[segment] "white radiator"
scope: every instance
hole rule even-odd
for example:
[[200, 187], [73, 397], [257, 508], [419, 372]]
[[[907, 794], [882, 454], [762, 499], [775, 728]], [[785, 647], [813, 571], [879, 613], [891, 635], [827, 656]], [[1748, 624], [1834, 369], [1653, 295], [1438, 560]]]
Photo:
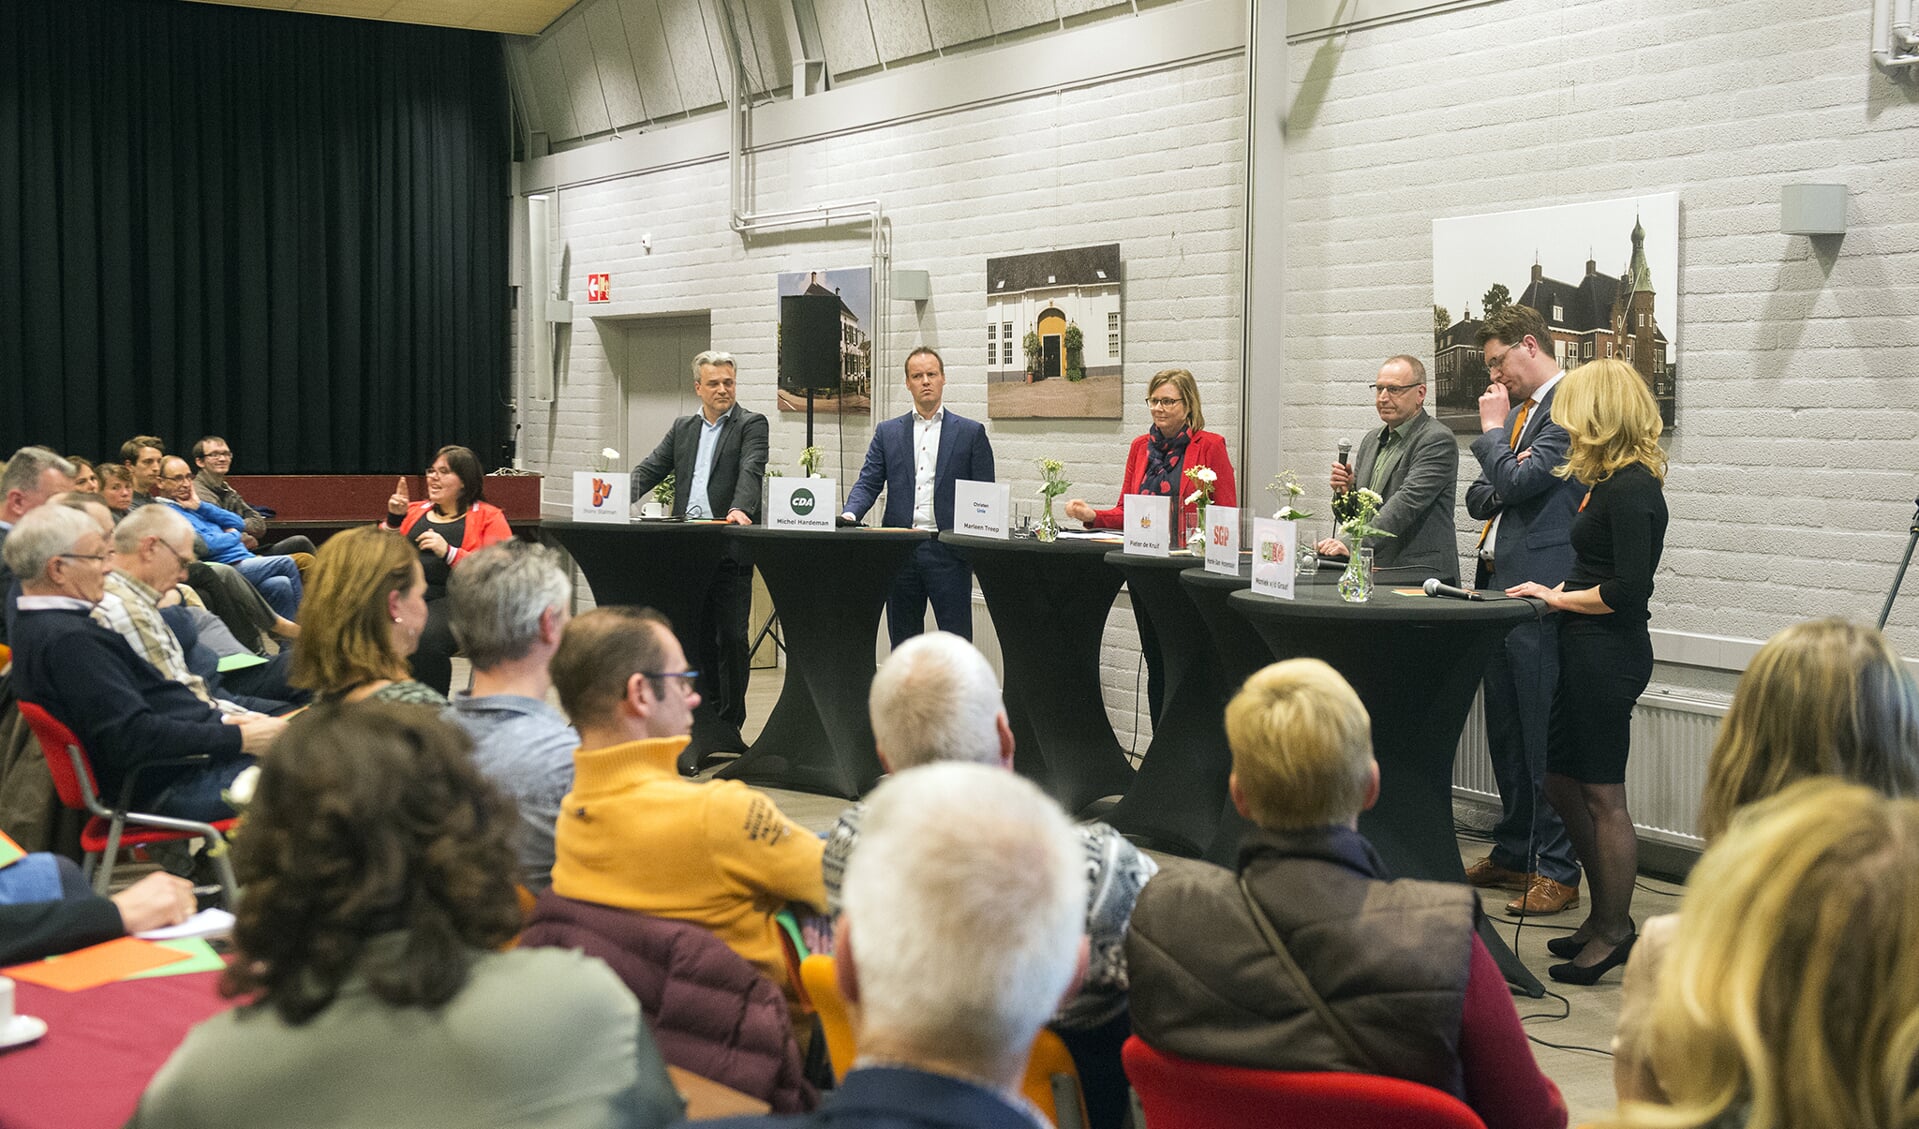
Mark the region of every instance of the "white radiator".
[[[1628, 805], [1641, 836], [1696, 847], [1703, 845], [1696, 827], [1708, 756], [1728, 704], [1688, 691], [1653, 686], [1642, 696], [1632, 718], [1631, 747], [1627, 773]], [[1482, 697], [1475, 700], [1458, 747], [1453, 774], [1454, 795], [1466, 800], [1498, 806], [1498, 789], [1487, 751]]]

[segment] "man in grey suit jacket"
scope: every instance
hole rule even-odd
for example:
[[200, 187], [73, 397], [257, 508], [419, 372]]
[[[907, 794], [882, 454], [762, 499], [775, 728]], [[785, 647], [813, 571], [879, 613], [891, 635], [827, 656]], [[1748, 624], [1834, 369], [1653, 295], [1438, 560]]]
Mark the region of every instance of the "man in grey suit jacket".
[[[1493, 382], [1478, 401], [1482, 434], [1470, 445], [1481, 472], [1467, 492], [1468, 514], [1485, 522], [1479, 540], [1474, 587], [1503, 589], [1528, 580], [1550, 586], [1564, 582], [1574, 563], [1569, 530], [1585, 487], [1552, 474], [1566, 459], [1570, 437], [1551, 418], [1551, 406], [1561, 372], [1547, 325], [1537, 310], [1514, 304], [1487, 319], [1477, 336]], [[1489, 749], [1502, 800], [1502, 818], [1493, 830], [1493, 850], [1467, 870], [1472, 884], [1521, 891], [1506, 907], [1510, 914], [1552, 914], [1579, 905], [1579, 872], [1562, 820], [1544, 798], [1547, 726], [1558, 674], [1557, 613], [1515, 628], [1495, 652], [1484, 679], [1484, 703]]]
[[[1376, 569], [1387, 584], [1414, 584], [1434, 576], [1450, 584], [1458, 581], [1458, 555], [1453, 516], [1459, 464], [1458, 450], [1450, 430], [1424, 411], [1427, 378], [1423, 364], [1415, 357], [1400, 354], [1383, 363], [1372, 388], [1377, 412], [1384, 425], [1363, 437], [1352, 465], [1334, 463], [1330, 483], [1335, 495], [1356, 488], [1371, 488], [1384, 499], [1372, 523], [1395, 536], [1373, 542]], [[1327, 538], [1317, 547], [1322, 556], [1347, 557], [1349, 548], [1336, 538]]]
[[[638, 503], [670, 473], [675, 479], [673, 514], [677, 517], [720, 519], [747, 526], [759, 519], [769, 431], [767, 418], [735, 402], [736, 364], [730, 353], [708, 350], [693, 359], [694, 390], [702, 402], [702, 411], [676, 420], [660, 443], [631, 473], [631, 499]], [[703, 612], [704, 622], [698, 638], [685, 638], [702, 673], [700, 693], [714, 704], [716, 715], [737, 727], [745, 721], [750, 659], [747, 636], [752, 594], [752, 563], [736, 548], [718, 564]]]

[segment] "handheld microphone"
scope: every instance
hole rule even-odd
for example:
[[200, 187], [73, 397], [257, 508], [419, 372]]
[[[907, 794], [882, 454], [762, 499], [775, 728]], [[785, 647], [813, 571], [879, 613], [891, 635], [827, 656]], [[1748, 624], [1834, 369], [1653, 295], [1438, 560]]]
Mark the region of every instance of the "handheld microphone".
[[1351, 451], [1352, 443], [1349, 438], [1340, 438], [1337, 443], [1338, 456], [1337, 460], [1340, 465], [1346, 465], [1348, 462], [1348, 457]]
[[1471, 601], [1483, 601], [1484, 597], [1476, 591], [1446, 584], [1436, 578], [1428, 578], [1423, 585], [1424, 594], [1429, 597], [1442, 597]]

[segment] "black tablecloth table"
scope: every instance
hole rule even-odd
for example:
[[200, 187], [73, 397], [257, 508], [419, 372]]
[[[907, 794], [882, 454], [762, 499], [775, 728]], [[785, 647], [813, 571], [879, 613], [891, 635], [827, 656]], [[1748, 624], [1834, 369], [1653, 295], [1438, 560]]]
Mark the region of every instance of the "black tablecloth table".
[[1194, 568], [1194, 557], [1185, 553], [1164, 557], [1142, 556], [1115, 549], [1104, 558], [1123, 575], [1136, 613], [1149, 620], [1158, 639], [1164, 680], [1164, 707], [1133, 783], [1106, 820], [1127, 836], [1153, 848], [1189, 856], [1201, 855], [1211, 842], [1219, 824], [1231, 765], [1221, 719], [1229, 688], [1221, 676], [1212, 639], [1180, 575]]
[[[1373, 746], [1382, 777], [1379, 803], [1360, 817], [1360, 826], [1394, 876], [1465, 882], [1454, 830], [1451, 796], [1451, 772], [1459, 738], [1492, 651], [1514, 627], [1539, 615], [1538, 602], [1497, 597], [1479, 603], [1399, 594], [1380, 586], [1367, 604], [1344, 603], [1332, 585], [1300, 586], [1291, 602], [1247, 591], [1230, 594], [1228, 605], [1254, 625], [1276, 658], [1317, 657], [1332, 665], [1353, 687], [1371, 715]], [[1489, 929], [1481, 930], [1510, 981], [1535, 991], [1539, 984]]]
[[1126, 794], [1135, 774], [1106, 713], [1101, 691], [1100, 652], [1105, 624], [1123, 577], [1106, 559], [1114, 546], [1109, 542], [1065, 538], [1051, 543], [1025, 539], [1001, 540], [942, 533], [940, 539], [963, 552], [972, 564], [999, 638], [1004, 667], [1004, 698], [1016, 742], [1015, 769], [1044, 787], [1074, 815], [1106, 797]]
[[881, 775], [866, 702], [873, 674], [878, 623], [896, 575], [930, 533], [907, 529], [782, 530], [735, 526], [731, 534], [747, 543], [780, 618], [788, 661], [782, 693], [756, 742], [718, 775], [764, 785], [852, 799], [871, 787]]
[[[582, 522], [559, 516], [545, 516], [540, 527], [542, 534], [558, 542], [582, 569], [598, 605], [632, 605], [650, 607], [666, 617], [683, 643], [688, 643], [689, 664], [700, 661], [690, 644], [704, 629], [704, 608], [714, 572], [729, 546], [726, 523], [713, 521]], [[689, 771], [707, 754], [739, 752], [747, 747], [737, 727], [718, 716], [709, 684], [716, 672], [702, 671], [698, 687], [703, 702], [695, 711], [691, 742], [680, 758], [681, 771]]]

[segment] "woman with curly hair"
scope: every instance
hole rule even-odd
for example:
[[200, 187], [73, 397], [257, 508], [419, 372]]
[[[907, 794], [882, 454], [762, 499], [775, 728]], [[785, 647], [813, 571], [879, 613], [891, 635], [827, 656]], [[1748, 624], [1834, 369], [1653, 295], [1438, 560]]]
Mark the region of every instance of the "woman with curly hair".
[[1662, 486], [1668, 462], [1658, 442], [1663, 422], [1645, 379], [1626, 363], [1608, 358], [1577, 367], [1559, 383], [1550, 414], [1571, 439], [1566, 462], [1553, 473], [1588, 486], [1569, 533], [1575, 561], [1566, 581], [1551, 589], [1531, 581], [1506, 589], [1506, 595], [1537, 597], [1562, 615], [1558, 634], [1560, 665], [1548, 723], [1546, 795], [1562, 819], [1591, 884], [1591, 913], [1566, 943], [1568, 961], [1547, 968], [1555, 981], [1588, 985], [1627, 960], [1637, 935], [1630, 911], [1637, 866], [1637, 835], [1626, 806], [1625, 775], [1633, 707], [1650, 680], [1653, 666], [1648, 607], [1669, 518]]
[[1805, 780], [1739, 811], [1692, 872], [1648, 1029], [1649, 1066], [1665, 1088], [1664, 1106], [1623, 1099], [1606, 1129], [1684, 1129], [1731, 1126], [1747, 1129], [1906, 1129], [1919, 1124], [1919, 804], [1829, 777]]
[[513, 876], [513, 805], [475, 768], [465, 733], [425, 711], [378, 703], [321, 707], [280, 741], [264, 767], [233, 856], [244, 891], [233, 936], [237, 954], [222, 983], [222, 993], [251, 1000], [198, 1026], [153, 1079], [131, 1124], [144, 1129], [254, 1125], [278, 1127], [385, 1125], [429, 1129], [477, 1126], [651, 1127], [677, 1120], [682, 1109], [633, 996], [603, 963], [572, 951], [542, 948], [501, 951], [521, 926]]
[[426, 582], [415, 549], [399, 534], [377, 527], [360, 527], [333, 536], [322, 547], [301, 609], [302, 631], [294, 646], [289, 682], [294, 686], [312, 691], [318, 701], [357, 701], [368, 699], [444, 707], [448, 702], [439, 692], [411, 678], [408, 662], [427, 624]]

